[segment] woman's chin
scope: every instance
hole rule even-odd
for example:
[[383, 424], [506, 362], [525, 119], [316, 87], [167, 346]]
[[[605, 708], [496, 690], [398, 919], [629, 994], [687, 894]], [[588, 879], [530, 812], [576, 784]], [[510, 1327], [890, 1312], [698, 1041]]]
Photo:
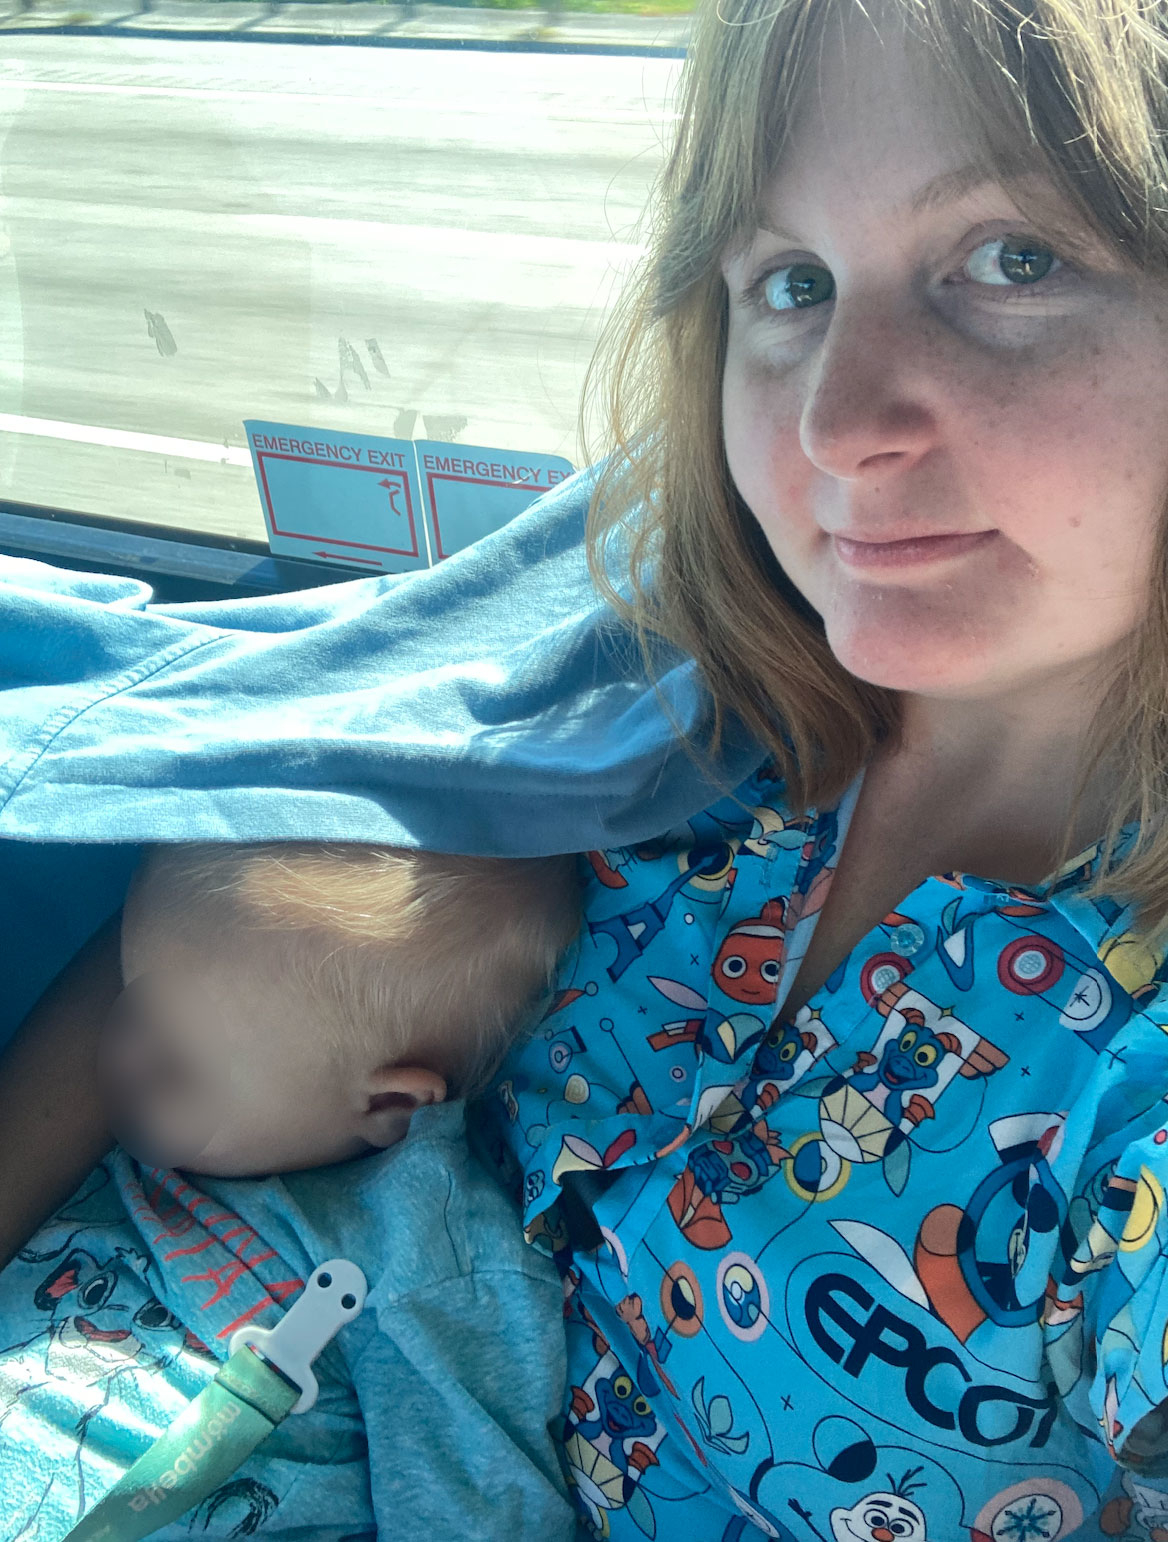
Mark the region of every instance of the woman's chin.
[[993, 661], [951, 634], [908, 638], [899, 629], [891, 636], [886, 628], [827, 625], [827, 641], [839, 663], [859, 679], [892, 691], [951, 697], [975, 696], [990, 687], [995, 674]]

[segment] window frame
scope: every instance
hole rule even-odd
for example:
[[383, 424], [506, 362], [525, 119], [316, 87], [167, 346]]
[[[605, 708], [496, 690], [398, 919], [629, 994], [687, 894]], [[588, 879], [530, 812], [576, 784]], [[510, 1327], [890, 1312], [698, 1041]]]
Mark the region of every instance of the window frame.
[[264, 542], [197, 532], [174, 533], [167, 527], [0, 499], [0, 553], [42, 561], [55, 566], [136, 578], [152, 586], [157, 602], [260, 596], [315, 587], [369, 576], [338, 565], [273, 556]]

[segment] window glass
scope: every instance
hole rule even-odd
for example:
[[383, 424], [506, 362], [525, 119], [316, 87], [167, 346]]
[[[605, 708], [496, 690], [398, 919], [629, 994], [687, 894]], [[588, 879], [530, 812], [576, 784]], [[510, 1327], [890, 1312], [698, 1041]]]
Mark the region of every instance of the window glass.
[[576, 416], [584, 369], [620, 277], [639, 254], [636, 225], [661, 157], [679, 65], [677, 59], [24, 34], [6, 37], [0, 81], [0, 495], [10, 500], [193, 531], [264, 540], [264, 527], [242, 426], [245, 418], [560, 454], [577, 461]]

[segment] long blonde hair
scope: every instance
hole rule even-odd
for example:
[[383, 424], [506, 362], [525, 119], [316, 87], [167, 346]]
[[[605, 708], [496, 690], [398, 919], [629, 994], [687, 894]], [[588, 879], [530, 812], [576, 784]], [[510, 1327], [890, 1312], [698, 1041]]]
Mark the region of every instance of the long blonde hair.
[[[726, 341], [726, 293], [719, 262], [726, 249], [756, 225], [763, 193], [779, 162], [800, 93], [831, 16], [866, 10], [858, 0], [711, 0], [699, 14], [683, 81], [679, 132], [650, 207], [646, 261], [623, 295], [594, 361], [587, 399], [603, 394], [609, 457], [594, 491], [589, 528], [589, 559], [598, 585], [634, 625], [651, 659], [659, 638], [693, 653], [713, 697], [715, 716], [707, 749], [716, 749], [727, 714], [733, 714], [774, 754], [795, 804], [806, 806], [839, 795], [880, 741], [898, 732], [897, 695], [853, 677], [832, 656], [818, 618], [784, 576], [728, 471], [721, 426], [721, 387]], [[945, 85], [948, 99], [990, 174], [1007, 178], [1018, 166], [1020, 148], [1113, 251], [1159, 279], [1168, 276], [1168, 5], [1154, 0], [881, 0], [882, 8], [900, 17]], [[1120, 890], [1139, 905], [1149, 930], [1168, 921], [1168, 571], [1168, 533], [1162, 524], [1151, 604], [1107, 695], [1082, 767], [1083, 784], [1105, 757], [1121, 764], [1096, 892]], [[1108, 857], [1125, 821], [1140, 818], [1141, 840], [1110, 874]]]

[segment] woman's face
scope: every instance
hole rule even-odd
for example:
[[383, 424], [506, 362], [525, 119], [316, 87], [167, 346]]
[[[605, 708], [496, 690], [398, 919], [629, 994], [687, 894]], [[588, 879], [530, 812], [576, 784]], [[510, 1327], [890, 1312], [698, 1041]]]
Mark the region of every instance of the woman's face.
[[786, 573], [822, 617], [831, 648], [844, 666], [864, 679], [895, 689], [957, 698], [1036, 688], [1056, 677], [1074, 678], [1132, 629], [1144, 609], [1154, 537], [1168, 490], [1168, 303], [1164, 291], [1119, 265], [1041, 180], [1024, 174], [1016, 185], [962, 185], [971, 150], [893, 31], [855, 27], [827, 39], [820, 77], [793, 125], [789, 150], [767, 193], [763, 228], [723, 261], [730, 302], [723, 419], [730, 471]]

